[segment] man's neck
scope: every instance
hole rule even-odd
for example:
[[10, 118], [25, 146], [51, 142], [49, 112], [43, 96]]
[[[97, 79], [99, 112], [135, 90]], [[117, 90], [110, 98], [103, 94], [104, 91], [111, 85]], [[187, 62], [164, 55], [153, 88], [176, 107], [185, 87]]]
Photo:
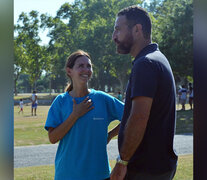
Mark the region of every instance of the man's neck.
[[141, 51], [143, 49], [151, 43], [151, 40], [144, 40], [144, 41], [136, 43], [135, 43], [130, 52], [131, 55], [135, 58]]

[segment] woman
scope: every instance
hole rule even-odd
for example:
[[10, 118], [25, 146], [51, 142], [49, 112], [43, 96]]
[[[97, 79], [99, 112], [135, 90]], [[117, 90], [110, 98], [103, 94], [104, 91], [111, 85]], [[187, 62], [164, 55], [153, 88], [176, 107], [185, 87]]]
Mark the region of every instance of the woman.
[[66, 92], [57, 96], [50, 108], [45, 126], [45, 128], [48, 132], [50, 142], [53, 143], [60, 141], [56, 155], [55, 164], [55, 180], [100, 180], [109, 179], [110, 171], [107, 154], [107, 144], [114, 136], [118, 134], [119, 129], [119, 125], [107, 134], [107, 129], [110, 122], [117, 119], [120, 120], [123, 112], [123, 103], [115, 98], [103, 92], [88, 88], [88, 83], [93, 73], [90, 55], [82, 50], [79, 50], [71, 54], [66, 63], [66, 72], [72, 83], [66, 88]]

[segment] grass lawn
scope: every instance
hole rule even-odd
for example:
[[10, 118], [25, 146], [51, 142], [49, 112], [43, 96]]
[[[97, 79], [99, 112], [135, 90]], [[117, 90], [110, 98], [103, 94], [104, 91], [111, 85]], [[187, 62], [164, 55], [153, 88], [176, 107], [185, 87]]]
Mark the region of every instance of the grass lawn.
[[[46, 130], [44, 130], [44, 126], [49, 108], [49, 106], [38, 106], [37, 111], [37, 116], [31, 116], [31, 106], [24, 106], [24, 114], [18, 114], [19, 108], [18, 106], [14, 106], [14, 146], [36, 145], [41, 144], [49, 144], [48, 136]], [[15, 180], [49, 180], [53, 179], [54, 173], [54, 165], [47, 166], [30, 167], [22, 168], [15, 168], [14, 170]], [[176, 134], [193, 133], [193, 111], [189, 109], [189, 105], [186, 106], [186, 111], [181, 111], [181, 106], [177, 106], [177, 115], [176, 130]], [[178, 167], [176, 175], [174, 179], [177, 180], [189, 180], [193, 179], [193, 155], [184, 155], [179, 157]], [[115, 121], [110, 124], [109, 129], [113, 128], [120, 121]], [[116, 161], [110, 161], [112, 169]]]
[[[54, 165], [48, 165], [46, 166], [40, 166], [21, 168], [15, 168], [14, 170], [14, 174], [15, 180], [49, 180], [53, 179], [54, 175]], [[176, 174], [174, 178], [174, 180], [193, 180], [193, 155], [181, 155], [183, 156], [179, 156], [178, 165]], [[110, 161], [111, 168], [113, 168], [115, 164], [115, 160], [111, 160], [113, 161]]]
[[[51, 100], [52, 99], [58, 95], [58, 93], [51, 93], [51, 95], [50, 95], [47, 93], [37, 93], [38, 99], [47, 99]], [[16, 96], [14, 96], [14, 100], [17, 100], [24, 99], [22, 100], [26, 99], [30, 99], [32, 95], [32, 93], [27, 93], [29, 94], [25, 93], [23, 94], [19, 94]]]
[[14, 106], [14, 146], [32, 145], [45, 144], [49, 143], [48, 139], [47, 132], [48, 131], [44, 130], [44, 126], [47, 115], [48, 109], [49, 111], [49, 106], [38, 106], [37, 111], [37, 116], [31, 116], [31, 107], [29, 106], [24, 106], [24, 114], [18, 114], [19, 108], [18, 106]]
[[176, 128], [176, 134], [191, 133], [193, 133], [193, 111], [189, 109], [191, 108], [189, 107], [191, 106], [187, 105], [187, 110], [184, 111], [180, 110], [177, 111], [177, 115]]
[[[43, 144], [47, 144], [49, 143], [48, 139], [47, 132], [44, 128], [44, 126], [49, 108], [49, 106], [38, 106], [37, 111], [37, 116], [31, 116], [31, 107], [29, 106], [24, 106], [24, 114], [18, 114], [19, 108], [19, 106], [14, 106], [14, 146], [33, 145]], [[193, 132], [193, 111], [189, 109], [189, 105], [187, 105], [187, 110], [185, 111], [178, 110], [177, 112], [176, 133], [176, 134], [191, 133]], [[109, 125], [109, 129], [113, 128], [115, 125], [119, 123], [119, 121], [114, 121]]]
[[[22, 114], [23, 113], [18, 114], [19, 108], [19, 106], [14, 106], [14, 146], [36, 145], [43, 144], [48, 144], [50, 143], [48, 139], [47, 131], [44, 129], [44, 125], [47, 117], [48, 109], [49, 111], [49, 106], [38, 106], [37, 111], [37, 116], [31, 116], [31, 107], [29, 106], [24, 106], [24, 113]], [[112, 129], [115, 125], [119, 123], [118, 119], [117, 121], [113, 121], [109, 126], [109, 129]]]

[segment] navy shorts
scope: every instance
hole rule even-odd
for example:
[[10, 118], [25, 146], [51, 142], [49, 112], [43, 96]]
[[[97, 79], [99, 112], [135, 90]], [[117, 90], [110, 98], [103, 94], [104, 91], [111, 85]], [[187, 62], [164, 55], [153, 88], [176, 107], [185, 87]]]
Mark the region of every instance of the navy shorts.
[[32, 104], [32, 108], [37, 108], [37, 103], [33, 103], [35, 104]]

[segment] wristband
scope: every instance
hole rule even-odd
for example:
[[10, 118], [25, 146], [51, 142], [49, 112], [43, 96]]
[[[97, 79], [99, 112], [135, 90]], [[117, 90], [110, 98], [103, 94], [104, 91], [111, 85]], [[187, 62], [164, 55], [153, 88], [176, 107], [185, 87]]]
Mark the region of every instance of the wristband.
[[128, 161], [125, 161], [120, 158], [120, 156], [118, 156], [116, 160], [116, 162], [126, 166], [128, 165]]

